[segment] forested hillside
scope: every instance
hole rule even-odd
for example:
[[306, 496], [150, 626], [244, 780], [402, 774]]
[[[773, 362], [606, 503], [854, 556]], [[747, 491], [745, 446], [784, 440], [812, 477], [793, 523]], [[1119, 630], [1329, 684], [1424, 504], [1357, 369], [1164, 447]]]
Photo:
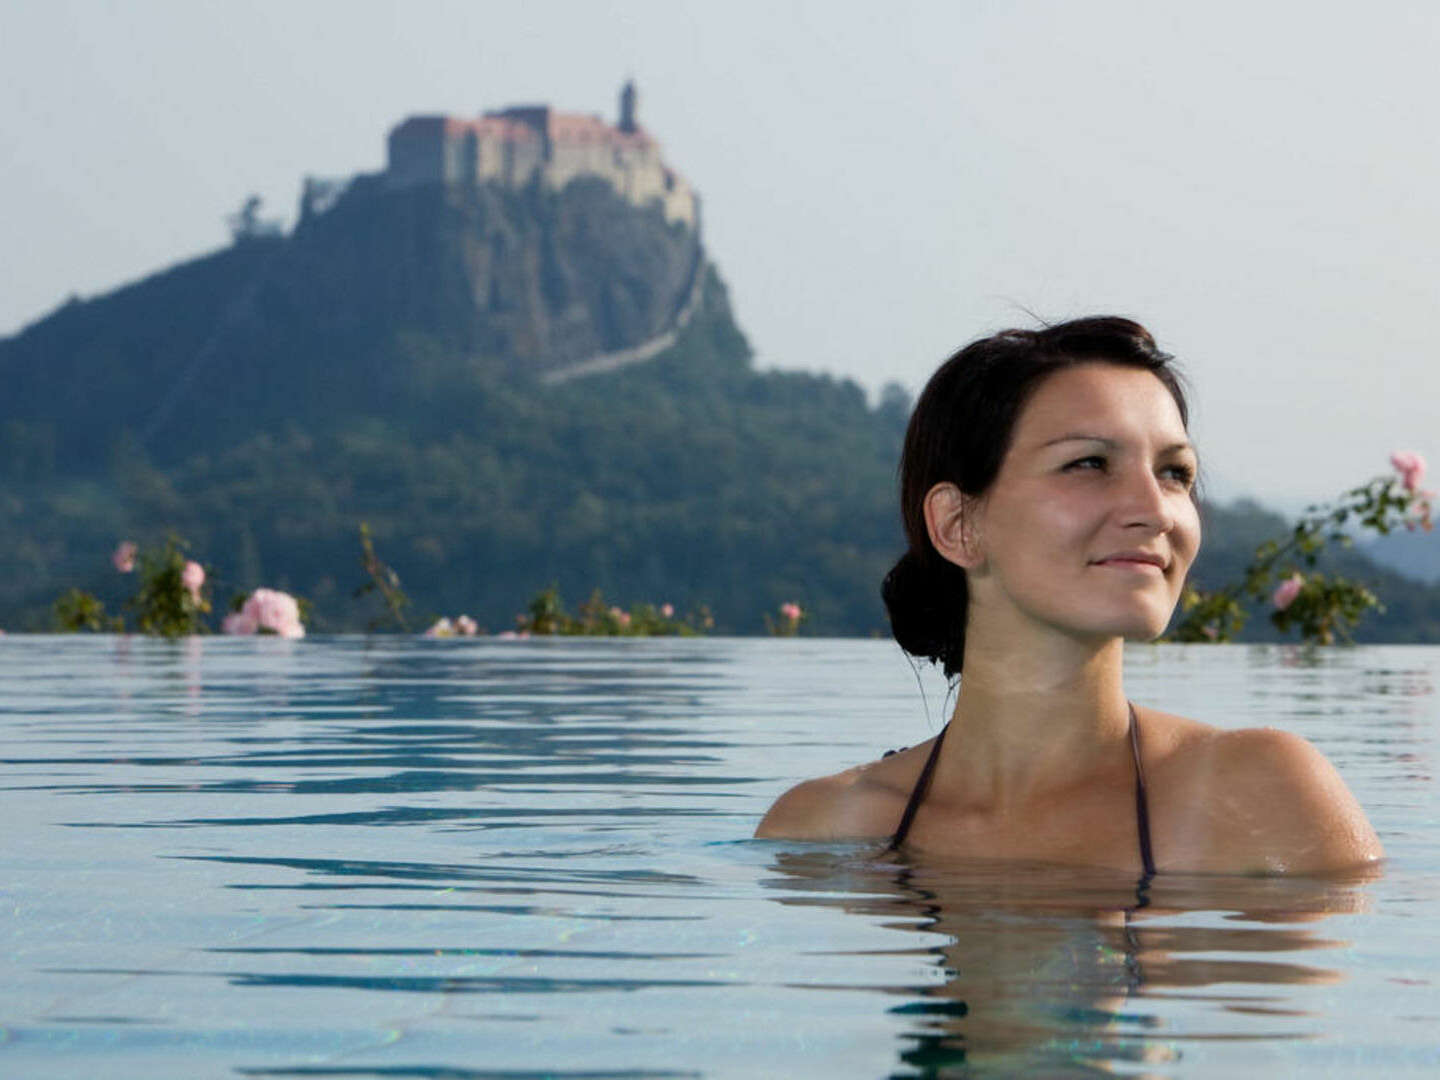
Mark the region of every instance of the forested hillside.
[[12, 477], [0, 513], [0, 539], [22, 570], [0, 581], [0, 625], [42, 628], [49, 602], [62, 589], [76, 584], [116, 603], [121, 585], [105, 559], [120, 536], [158, 543], [172, 529], [217, 573], [221, 594], [265, 584], [292, 589], [315, 602], [318, 629], [360, 629], [374, 612], [350, 596], [361, 580], [357, 526], [368, 521], [381, 555], [398, 570], [420, 618], [430, 613], [467, 611], [492, 630], [506, 628], [536, 590], [553, 581], [574, 601], [599, 588], [615, 600], [710, 606], [720, 631], [762, 632], [764, 615], [788, 599], [804, 604], [817, 631], [866, 634], [884, 629], [875, 588], [899, 541], [891, 486], [905, 417], [902, 402], [872, 410], [858, 385], [819, 376], [753, 372], [718, 277], [709, 276], [699, 310], [674, 348], [656, 361], [612, 374], [547, 387], [533, 376], [461, 357], [440, 336], [410, 331], [391, 344], [392, 363], [413, 374], [390, 388], [386, 410], [296, 410], [296, 417], [255, 424], [247, 435], [163, 463], [128, 432], [118, 434], [102, 467]]

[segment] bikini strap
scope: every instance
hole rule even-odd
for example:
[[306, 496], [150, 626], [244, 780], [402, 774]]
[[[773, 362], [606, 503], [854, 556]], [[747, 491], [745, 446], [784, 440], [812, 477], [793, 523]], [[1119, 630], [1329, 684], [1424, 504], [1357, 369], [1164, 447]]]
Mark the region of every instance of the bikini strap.
[[[1142, 898], [1150, 880], [1157, 872], [1153, 859], [1150, 831], [1147, 790], [1141, 753], [1138, 719], [1134, 705], [1127, 702], [1129, 714], [1129, 734], [1135, 769], [1135, 793], [1138, 839], [1144, 874], [1139, 887]], [[897, 850], [907, 836], [920, 805], [928, 790], [949, 725], [947, 724], [937, 736], [909, 798], [898, 827], [890, 841], [889, 850]], [[1141, 906], [1147, 901], [1142, 899]]]
[[938, 734], [910, 796], [899, 825], [889, 844], [889, 850], [896, 850], [904, 842], [919, 807], [928, 789], [949, 724], [947, 723]]
[[1157, 874], [1152, 852], [1149, 821], [1147, 792], [1142, 761], [1138, 721], [1134, 705], [1127, 702], [1129, 710], [1129, 733], [1135, 768], [1135, 796], [1139, 845], [1145, 877], [1142, 881], [1142, 890], [1148, 883], [1148, 879]]

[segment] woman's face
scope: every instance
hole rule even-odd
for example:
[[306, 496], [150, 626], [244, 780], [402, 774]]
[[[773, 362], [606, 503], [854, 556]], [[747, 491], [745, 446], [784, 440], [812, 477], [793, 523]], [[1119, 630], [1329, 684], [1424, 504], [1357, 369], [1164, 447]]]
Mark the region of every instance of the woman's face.
[[1040, 384], [1020, 414], [997, 479], [975, 506], [970, 524], [977, 564], [968, 568], [973, 619], [997, 613], [1081, 634], [1149, 639], [1159, 635], [1168, 622], [1200, 543], [1200, 525], [1192, 491], [1198, 463], [1175, 401], [1160, 380], [1144, 369], [1094, 363], [1058, 371]]

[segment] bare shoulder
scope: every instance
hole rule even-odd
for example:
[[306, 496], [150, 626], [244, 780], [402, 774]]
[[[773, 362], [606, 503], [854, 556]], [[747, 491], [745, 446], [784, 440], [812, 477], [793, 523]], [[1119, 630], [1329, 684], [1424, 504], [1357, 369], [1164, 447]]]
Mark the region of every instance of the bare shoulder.
[[1170, 781], [1169, 815], [1177, 843], [1175, 854], [1187, 863], [1174, 868], [1216, 872], [1263, 873], [1311, 873], [1353, 868], [1375, 862], [1383, 856], [1381, 845], [1362, 808], [1331, 763], [1309, 741], [1295, 734], [1271, 728], [1226, 730], [1166, 716], [1170, 733], [1169, 760], [1160, 766]]
[[895, 827], [917, 769], [911, 761], [918, 747], [895, 755], [831, 775], [799, 783], [777, 798], [755, 831], [756, 838], [779, 838], [813, 840], [840, 840], [874, 838], [889, 835]]

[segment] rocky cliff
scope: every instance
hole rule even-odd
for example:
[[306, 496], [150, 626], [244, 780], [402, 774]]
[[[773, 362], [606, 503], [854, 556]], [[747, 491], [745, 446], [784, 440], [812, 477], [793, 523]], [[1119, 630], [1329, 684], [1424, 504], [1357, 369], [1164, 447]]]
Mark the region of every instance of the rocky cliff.
[[73, 301], [0, 345], [0, 374], [9, 390], [0, 403], [0, 453], [14, 469], [71, 472], [99, 467], [123, 441], [161, 464], [224, 447], [283, 420], [320, 426], [352, 413], [386, 414], [438, 377], [403, 342], [424, 339], [423, 354], [461, 372], [483, 368], [525, 381], [647, 344], [684, 321], [697, 301], [706, 263], [697, 230], [666, 221], [659, 207], [636, 208], [600, 179], [577, 179], [558, 192], [533, 185], [516, 190], [489, 183], [468, 189], [438, 184], [389, 190], [376, 179], [360, 178], [324, 213], [307, 216], [289, 237], [255, 237], [90, 301]]

